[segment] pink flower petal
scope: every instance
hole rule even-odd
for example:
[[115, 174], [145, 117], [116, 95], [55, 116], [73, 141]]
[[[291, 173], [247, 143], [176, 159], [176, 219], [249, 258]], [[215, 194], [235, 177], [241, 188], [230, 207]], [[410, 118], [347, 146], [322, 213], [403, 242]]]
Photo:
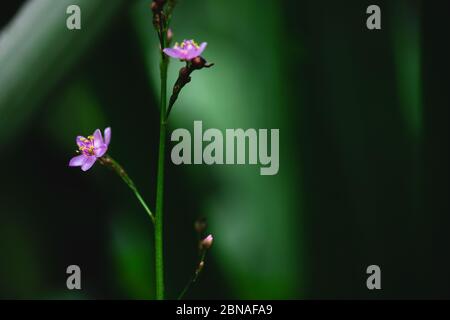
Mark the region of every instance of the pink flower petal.
[[82, 136], [77, 136], [76, 138], [76, 142], [78, 146], [79, 147], [84, 146], [84, 142], [82, 142], [86, 140], [86, 138]]
[[197, 48], [197, 44], [192, 40], [184, 40], [180, 45], [176, 45], [172, 48], [165, 48], [163, 51], [165, 54], [173, 58], [188, 61], [193, 59], [201, 55], [205, 49], [208, 43], [204, 42], [199, 46]]
[[167, 48], [163, 50], [164, 53], [169, 56], [176, 59], [184, 59], [185, 56], [179, 50], [170, 48]]
[[90, 169], [93, 166], [97, 159], [96, 156], [88, 156], [85, 161], [83, 165], [81, 167], [82, 171], [86, 171]]
[[88, 158], [84, 155], [79, 155], [72, 158], [69, 163], [69, 167], [73, 167], [82, 166], [85, 162], [87, 159]]
[[94, 153], [97, 158], [102, 157], [106, 152], [108, 148], [106, 144], [103, 145], [99, 147], [94, 149]]
[[204, 42], [198, 47], [200, 48], [195, 49], [193, 52], [193, 56], [190, 58], [188, 59], [192, 59], [201, 55], [206, 48], [208, 43]]
[[95, 148], [98, 148], [105, 144], [104, 143], [102, 135], [100, 130], [98, 128], [94, 133], [93, 135], [94, 139], [93, 143]]
[[111, 129], [112, 128], [108, 127], [104, 130], [104, 142], [108, 147], [111, 139]]
[[203, 53], [203, 52], [206, 48], [208, 44], [206, 43], [208, 42], [205, 42], [201, 43], [201, 44], [198, 50], [199, 50], [199, 54]]

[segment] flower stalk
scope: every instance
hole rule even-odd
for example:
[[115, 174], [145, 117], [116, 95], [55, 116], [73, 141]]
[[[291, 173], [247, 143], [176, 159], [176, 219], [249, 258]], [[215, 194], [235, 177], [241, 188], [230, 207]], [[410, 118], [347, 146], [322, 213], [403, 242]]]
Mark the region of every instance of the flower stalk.
[[198, 279], [199, 276], [203, 270], [205, 265], [205, 260], [207, 251], [211, 248], [213, 241], [213, 237], [212, 235], [208, 235], [205, 239], [199, 241], [199, 248], [200, 258], [195, 270], [193, 274], [180, 294], [177, 299], [177, 300], [181, 300], [185, 295], [191, 287]]
[[81, 167], [81, 171], [87, 171], [97, 162], [110, 168], [116, 172], [133, 192], [155, 225], [155, 218], [153, 214], [139, 192], [136, 186], [121, 165], [108, 155], [106, 153], [108, 150], [111, 138], [111, 128], [109, 127], [104, 130], [104, 136], [99, 129], [96, 129], [93, 134], [86, 138], [82, 136], [77, 136], [76, 141], [79, 155], [72, 158], [69, 163], [69, 167]]
[[166, 122], [169, 117], [172, 109], [174, 105], [178, 98], [179, 94], [185, 85], [191, 81], [191, 75], [193, 71], [198, 70], [204, 68], [209, 68], [213, 66], [213, 63], [207, 63], [205, 59], [199, 56], [198, 56], [193, 59], [189, 61], [186, 61], [186, 66], [180, 69], [178, 78], [173, 88], [172, 94], [169, 101], [168, 108], [166, 114]]
[[[167, 131], [165, 113], [166, 115], [167, 85], [167, 76], [168, 60], [162, 55], [161, 65], [160, 69], [161, 83], [160, 112], [160, 129], [158, 161], [157, 180], [156, 206], [155, 235], [155, 259], [156, 281], [156, 298], [160, 300], [164, 299], [164, 273], [163, 240], [163, 215], [164, 193], [164, 181], [166, 142], [166, 135]], [[166, 36], [163, 32], [163, 41], [165, 44]]]
[[154, 18], [158, 23], [154, 24], [160, 40], [161, 50], [160, 75], [161, 86], [160, 97], [160, 119], [159, 142], [157, 178], [156, 205], [155, 228], [155, 270], [156, 300], [163, 300], [165, 295], [164, 278], [164, 262], [163, 239], [163, 218], [164, 196], [164, 180], [165, 164], [166, 142], [167, 129], [166, 124], [167, 90], [167, 73], [169, 60], [162, 51], [167, 45], [168, 26], [166, 17], [163, 9], [164, 5], [164, 1], [153, 1], [159, 5], [159, 10], [153, 10], [154, 14]]
[[149, 216], [154, 225], [155, 223], [155, 218], [153, 214], [144, 200], [141, 195], [132, 179], [131, 179], [121, 165], [111, 157], [108, 155], [99, 158], [99, 163], [108, 167], [115, 171], [117, 174], [127, 185], [133, 192], [140, 203]]
[[[160, 103], [160, 129], [158, 161], [156, 202], [155, 231], [155, 259], [156, 281], [156, 299], [160, 300], [164, 299], [164, 272], [163, 239], [163, 218], [164, 196], [164, 178], [167, 126], [170, 112], [182, 88], [191, 80], [190, 75], [193, 71], [212, 66], [212, 64], [208, 64], [200, 55], [206, 47], [206, 42], [199, 45], [192, 40], [186, 40], [180, 45], [176, 44], [174, 48], [167, 48], [170, 44], [173, 34], [169, 27], [169, 23], [176, 1], [170, 0], [166, 11], [163, 10], [164, 6], [164, 0], [154, 0], [153, 8], [154, 16], [154, 24], [160, 40], [161, 50], [160, 75], [161, 84]], [[168, 57], [177, 58], [186, 61], [186, 67], [181, 69], [179, 77], [173, 89], [172, 95], [169, 102], [169, 106], [167, 106], [167, 74], [169, 61]], [[198, 269], [195, 276], [191, 281], [195, 282], [201, 269]], [[204, 255], [201, 262], [202, 268], [204, 263]], [[186, 289], [189, 289], [190, 283]]]

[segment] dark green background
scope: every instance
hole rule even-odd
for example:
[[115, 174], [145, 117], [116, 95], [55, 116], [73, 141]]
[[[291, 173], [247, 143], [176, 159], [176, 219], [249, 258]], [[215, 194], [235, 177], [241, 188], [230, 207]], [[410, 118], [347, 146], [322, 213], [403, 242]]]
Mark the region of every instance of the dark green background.
[[[177, 42], [189, 37], [210, 43], [203, 57], [216, 64], [214, 68], [195, 72], [174, 110], [170, 131], [181, 126], [192, 130], [193, 120], [203, 120], [204, 128], [280, 128], [280, 170], [278, 176], [260, 176], [257, 166], [167, 166], [165, 238], [167, 297], [175, 298], [193, 271], [196, 255], [196, 237], [192, 224], [198, 216], [207, 216], [215, 241], [203, 275], [186, 298], [450, 298], [449, 217], [449, 160], [448, 17], [442, 1], [340, 1], [182, 0], [174, 13], [173, 28]], [[36, 0], [38, 7], [26, 15], [17, 11], [25, 1], [10, 1], [0, 6], [0, 25], [9, 37], [0, 37], [0, 298], [72, 298], [89, 299], [153, 297], [153, 237], [151, 223], [132, 195], [116, 176], [98, 164], [87, 173], [66, 166], [75, 150], [75, 135], [89, 135], [95, 128], [113, 127], [110, 154], [123, 164], [154, 208], [158, 130], [158, 49], [148, 1], [95, 0]], [[65, 7], [78, 3], [82, 10], [82, 31], [68, 31], [65, 27]], [[76, 264], [82, 268], [82, 291], [68, 291], [65, 286], [67, 265]], [[373, 263], [382, 267], [382, 291], [366, 290], [366, 268]], [[382, 9], [382, 30], [370, 31], [366, 28], [366, 7], [377, 3]], [[180, 63], [174, 60], [170, 66], [170, 85], [174, 82]]]

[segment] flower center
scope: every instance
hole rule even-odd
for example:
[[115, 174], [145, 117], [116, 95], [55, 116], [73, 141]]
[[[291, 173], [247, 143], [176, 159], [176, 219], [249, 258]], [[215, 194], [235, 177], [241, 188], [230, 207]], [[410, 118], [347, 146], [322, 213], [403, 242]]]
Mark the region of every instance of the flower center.
[[83, 138], [79, 140], [83, 143], [79, 146], [79, 149], [83, 154], [87, 156], [91, 156], [94, 155], [94, 137], [92, 136], [88, 136], [88, 138]]
[[180, 47], [178, 48], [184, 49], [191, 50], [193, 47], [198, 50], [199, 46], [194, 40], [190, 40], [188, 41], [183, 41], [180, 46], [177, 42], [175, 45], [175, 47]]

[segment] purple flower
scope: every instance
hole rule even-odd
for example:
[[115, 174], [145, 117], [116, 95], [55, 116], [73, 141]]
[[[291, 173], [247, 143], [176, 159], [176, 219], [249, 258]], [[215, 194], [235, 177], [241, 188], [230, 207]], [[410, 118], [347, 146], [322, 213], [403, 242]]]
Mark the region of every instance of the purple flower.
[[104, 132], [104, 139], [99, 129], [95, 130], [94, 134], [87, 137], [79, 136], [76, 138], [76, 142], [79, 148], [80, 155], [74, 157], [70, 160], [69, 165], [71, 167], [75, 167], [80, 166], [83, 171], [87, 171], [93, 166], [97, 159], [101, 157], [106, 153], [111, 137], [111, 128], [107, 127]]
[[188, 61], [200, 56], [207, 46], [207, 42], [203, 42], [200, 46], [193, 40], [185, 40], [179, 45], [177, 42], [173, 48], [165, 48], [163, 51], [165, 54], [173, 58]]

